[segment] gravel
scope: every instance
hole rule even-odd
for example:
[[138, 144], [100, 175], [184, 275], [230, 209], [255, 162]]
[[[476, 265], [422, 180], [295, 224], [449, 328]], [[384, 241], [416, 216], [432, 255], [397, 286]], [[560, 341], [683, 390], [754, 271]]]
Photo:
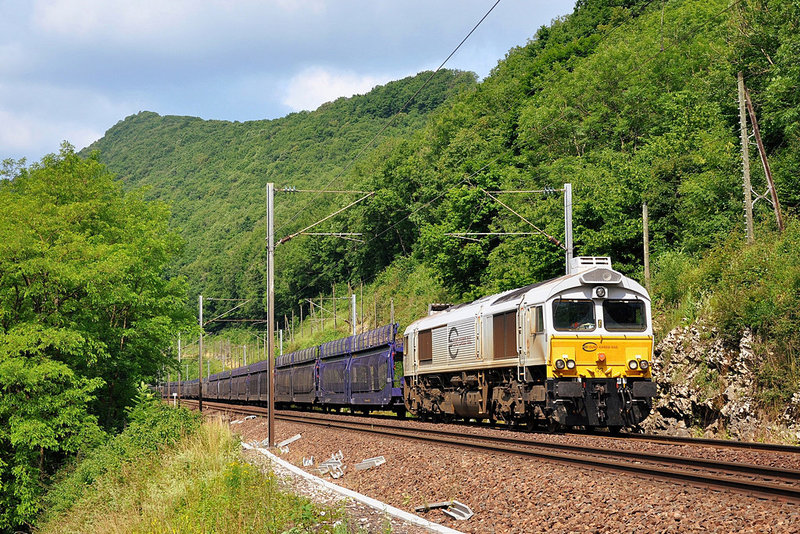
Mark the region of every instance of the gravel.
[[[299, 433], [303, 437], [290, 445], [283, 458], [300, 467], [303, 459], [314, 455], [315, 465], [341, 450], [347, 467], [344, 476], [333, 482], [413, 513], [416, 506], [442, 501], [457, 500], [471, 507], [475, 515], [467, 521], [455, 521], [438, 509], [417, 515], [465, 532], [483, 533], [530, 532], [705, 532], [787, 533], [800, 531], [800, 506], [750, 497], [741, 493], [715, 491], [561, 464], [387, 437], [277, 420], [274, 437], [279, 441]], [[675, 445], [613, 439], [613, 447], [706, 457], [722, 460], [792, 467], [800, 461], [795, 455]], [[389, 523], [382, 515], [347, 509], [366, 532], [384, 532], [390, 526], [392, 532], [420, 532], [419, 528], [396, 521]], [[528, 439], [610, 446], [607, 437], [502, 432]], [[265, 418], [256, 418], [231, 427], [246, 442], [266, 439], [267, 425]], [[364, 459], [382, 455], [387, 463], [365, 471], [356, 471], [353, 465]], [[445, 425], [466, 434], [499, 432], [486, 428]], [[403, 421], [404, 426], [420, 425], [415, 421]], [[315, 490], [299, 487], [301, 494]]]

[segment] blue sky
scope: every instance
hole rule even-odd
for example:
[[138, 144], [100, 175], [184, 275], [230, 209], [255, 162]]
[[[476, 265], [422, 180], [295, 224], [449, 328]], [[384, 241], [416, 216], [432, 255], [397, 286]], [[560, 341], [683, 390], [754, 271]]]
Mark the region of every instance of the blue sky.
[[[362, 93], [379, 84], [437, 67], [492, 5], [492, 0], [0, 0], [0, 159], [25, 157], [31, 163], [56, 150], [64, 139], [80, 149], [94, 141], [118, 121], [140, 111], [238, 121], [277, 118], [302, 109], [311, 110], [338, 97]], [[575, 0], [503, 0], [445, 67], [473, 71], [484, 78], [511, 47], [524, 44], [539, 27], [572, 11]]]

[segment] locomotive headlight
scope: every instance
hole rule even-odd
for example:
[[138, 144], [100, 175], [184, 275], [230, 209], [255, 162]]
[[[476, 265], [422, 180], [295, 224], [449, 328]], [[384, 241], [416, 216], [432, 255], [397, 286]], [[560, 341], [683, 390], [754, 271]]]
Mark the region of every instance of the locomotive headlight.
[[596, 296], [599, 298], [604, 298], [606, 295], [606, 288], [601, 286], [596, 288]]
[[563, 370], [566, 366], [566, 364], [564, 360], [562, 359], [557, 359], [554, 364], [556, 368], [556, 369]]
[[575, 360], [571, 359], [568, 359], [566, 363], [567, 369], [569, 369], [571, 370], [575, 368], [576, 364]]
[[643, 359], [638, 362], [639, 363], [639, 367], [642, 371], [646, 371], [649, 367], [649, 362], [646, 360]]
[[630, 360], [628, 363], [628, 365], [629, 369], [633, 370], [637, 370], [639, 367], [639, 362], [636, 360]]

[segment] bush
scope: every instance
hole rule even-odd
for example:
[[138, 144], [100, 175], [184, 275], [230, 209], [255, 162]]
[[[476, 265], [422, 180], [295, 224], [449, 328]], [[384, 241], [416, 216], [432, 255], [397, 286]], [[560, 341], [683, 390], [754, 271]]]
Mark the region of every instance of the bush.
[[655, 298], [661, 301], [667, 311], [691, 319], [701, 316], [718, 328], [725, 343], [733, 349], [738, 348], [743, 332], [752, 330], [758, 344], [757, 351], [760, 355], [756, 372], [756, 388], [764, 407], [775, 407], [787, 401], [800, 385], [800, 373], [797, 362], [800, 357], [800, 221], [789, 217], [785, 232], [779, 233], [760, 229], [758, 241], [748, 246], [738, 234], [720, 244], [699, 261], [679, 253], [668, 253], [659, 258], [653, 285]]
[[147, 390], [141, 389], [134, 405], [129, 411], [129, 423], [124, 431], [91, 452], [79, 463], [66, 467], [58, 478], [62, 479], [54, 485], [45, 498], [47, 518], [68, 511], [73, 505], [97, 491], [92, 486], [96, 480], [104, 476], [112, 477], [120, 477], [134, 464], [151, 462], [158, 452], [173, 445], [182, 438], [197, 431], [201, 420], [199, 415], [184, 408], [174, 409], [156, 399]]

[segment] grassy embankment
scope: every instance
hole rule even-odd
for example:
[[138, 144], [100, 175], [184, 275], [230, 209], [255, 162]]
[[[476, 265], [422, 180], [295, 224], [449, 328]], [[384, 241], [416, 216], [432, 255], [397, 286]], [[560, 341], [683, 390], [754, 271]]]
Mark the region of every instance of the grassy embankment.
[[201, 420], [197, 415], [186, 410], [170, 408], [151, 399], [143, 399], [132, 411], [130, 424], [123, 432], [65, 471], [47, 495], [46, 512], [39, 527], [41, 533], [96, 532], [182, 532], [349, 532], [342, 510], [315, 505], [305, 498], [280, 491], [275, 474], [262, 472], [241, 460], [238, 441], [221, 421]]

